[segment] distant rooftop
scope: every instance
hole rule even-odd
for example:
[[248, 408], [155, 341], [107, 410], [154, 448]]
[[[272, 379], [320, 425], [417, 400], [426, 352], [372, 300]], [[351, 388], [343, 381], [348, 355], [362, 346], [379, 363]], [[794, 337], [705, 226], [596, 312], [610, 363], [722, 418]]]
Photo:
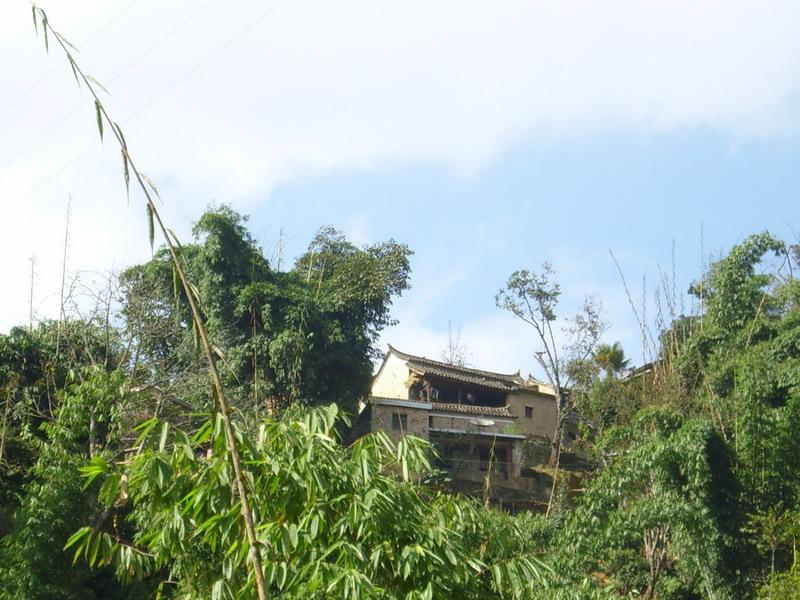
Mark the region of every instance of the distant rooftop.
[[549, 393], [548, 385], [531, 377], [522, 377], [519, 371], [508, 374], [493, 372], [467, 367], [455, 365], [427, 358], [423, 356], [417, 356], [402, 352], [389, 345], [389, 352], [406, 362], [411, 370], [422, 376], [433, 376], [506, 392], [510, 392], [525, 389], [540, 388], [544, 393]]

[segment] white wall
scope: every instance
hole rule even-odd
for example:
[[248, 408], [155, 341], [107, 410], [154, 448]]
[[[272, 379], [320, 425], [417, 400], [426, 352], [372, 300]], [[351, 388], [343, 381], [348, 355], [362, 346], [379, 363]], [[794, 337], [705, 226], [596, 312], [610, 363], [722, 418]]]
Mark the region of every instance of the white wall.
[[371, 391], [371, 395], [377, 397], [404, 399], [408, 399], [408, 383], [410, 372], [405, 361], [390, 353], [373, 381]]

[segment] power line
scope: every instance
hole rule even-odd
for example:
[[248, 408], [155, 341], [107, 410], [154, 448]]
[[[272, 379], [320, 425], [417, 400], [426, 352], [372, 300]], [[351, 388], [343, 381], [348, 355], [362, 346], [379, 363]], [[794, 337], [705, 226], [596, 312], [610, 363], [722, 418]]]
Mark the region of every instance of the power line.
[[[45, 81], [56, 72], [62, 68], [62, 65], [56, 65], [48, 71], [29, 87], [22, 92], [12, 101], [0, 110], [0, 117], [7, 112], [21, 101], [25, 97]], [[134, 0], [131, 2], [85, 40], [79, 47], [84, 48], [88, 45], [116, 21], [135, 4], [140, 0]]]
[[1, 164], [0, 165], [0, 170], [2, 170], [31, 147], [44, 138], [52, 131], [55, 129], [63, 122], [87, 104], [88, 100], [84, 100], [69, 111], [56, 121], [49, 126], [37, 136], [21, 147], [17, 152], [12, 155]]
[[[109, 85], [116, 81], [168, 39], [180, 30], [216, 0], [208, 0], [187, 18], [149, 47], [121, 70], [114, 75], [108, 82]], [[3, 162], [0, 166], [0, 171], [59, 126], [63, 122], [89, 103], [88, 99], [81, 101], [81, 102], [50, 125], [42, 132], [37, 136], [25, 144], [15, 153]], [[50, 72], [57, 70], [60, 66], [56, 66]], [[32, 87], [36, 87], [37, 83]]]
[[[125, 125], [134, 119], [188, 78], [220, 52], [228, 47], [235, 41], [254, 27], [267, 16], [275, 11], [283, 4], [285, 0], [280, 0], [275, 5], [263, 12], [255, 19], [229, 39], [218, 47], [171, 84], [136, 110], [123, 121]], [[101, 143], [97, 142], [86, 147], [67, 162], [39, 182], [22, 197], [24, 201], [39, 189], [65, 170], [74, 164], [89, 152]]]
[[142, 106], [129, 116], [126, 122], [130, 121], [172, 90], [202, 67], [220, 52], [228, 47], [239, 38], [255, 26], [268, 15], [275, 11], [283, 4], [284, 0], [279, 0], [279, 2], [269, 9], [261, 13], [258, 17], [227, 41], [218, 47], [173, 83], [156, 96]]
[[185, 20], [179, 24], [152, 45], [113, 77], [108, 83], [109, 85], [121, 77], [134, 66], [147, 56], [164, 42], [171, 37], [186, 25], [216, 0], [208, 0]]

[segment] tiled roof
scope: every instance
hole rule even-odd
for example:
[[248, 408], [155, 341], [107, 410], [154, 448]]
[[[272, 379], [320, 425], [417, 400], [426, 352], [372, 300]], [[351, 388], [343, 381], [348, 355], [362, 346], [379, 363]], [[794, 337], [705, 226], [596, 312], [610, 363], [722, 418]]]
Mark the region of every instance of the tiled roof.
[[520, 375], [519, 371], [512, 374], [503, 374], [458, 366], [426, 358], [403, 353], [389, 345], [389, 350], [399, 358], [406, 361], [410, 369], [422, 375], [431, 375], [483, 387], [509, 392], [518, 390], [526, 386], [526, 382]]
[[431, 411], [453, 412], [481, 416], [491, 416], [498, 417], [515, 418], [515, 415], [509, 412], [508, 406], [496, 407], [473, 405], [443, 403], [433, 402]]
[[416, 400], [394, 398], [378, 397], [372, 396], [370, 400], [379, 404], [401, 404], [410, 408], [415, 408], [440, 412], [449, 412], [479, 416], [487, 416], [511, 418], [517, 417], [509, 411], [507, 406], [492, 406], [448, 403], [432, 402], [424, 402]]

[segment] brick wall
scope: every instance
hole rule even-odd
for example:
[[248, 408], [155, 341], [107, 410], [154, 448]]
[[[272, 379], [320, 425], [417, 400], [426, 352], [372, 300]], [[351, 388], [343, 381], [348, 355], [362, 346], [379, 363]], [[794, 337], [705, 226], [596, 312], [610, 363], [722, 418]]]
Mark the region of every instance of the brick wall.
[[[428, 410], [397, 406], [389, 406], [374, 404], [372, 407], [372, 420], [371, 429], [373, 432], [382, 430], [395, 439], [399, 438], [403, 433], [413, 435], [425, 439], [429, 439], [428, 424]], [[402, 431], [393, 428], [393, 420], [395, 425], [399, 424], [392, 417], [396, 414], [400, 419], [401, 427], [404, 415], [405, 426]]]

